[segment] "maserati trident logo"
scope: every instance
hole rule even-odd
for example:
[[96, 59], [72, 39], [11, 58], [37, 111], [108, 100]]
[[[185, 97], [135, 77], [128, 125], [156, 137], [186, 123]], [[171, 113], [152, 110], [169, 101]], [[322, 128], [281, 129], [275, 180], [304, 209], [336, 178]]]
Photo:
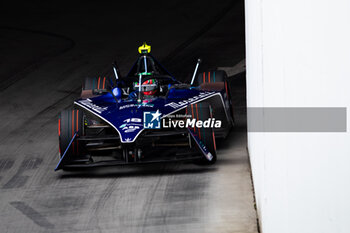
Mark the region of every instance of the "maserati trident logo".
[[161, 114], [158, 109], [156, 112], [152, 111], [153, 112], [144, 112], [144, 116], [143, 114], [144, 120], [144, 128], [147, 129], [160, 129], [161, 127], [160, 118]]

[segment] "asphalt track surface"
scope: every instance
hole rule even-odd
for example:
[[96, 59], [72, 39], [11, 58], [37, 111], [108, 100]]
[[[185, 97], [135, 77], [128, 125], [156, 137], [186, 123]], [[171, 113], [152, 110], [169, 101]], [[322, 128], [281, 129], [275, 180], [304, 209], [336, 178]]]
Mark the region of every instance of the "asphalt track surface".
[[54, 172], [58, 157], [57, 115], [61, 109], [68, 107], [79, 94], [82, 79], [87, 76], [112, 75], [111, 62], [116, 59], [123, 74], [127, 72], [137, 56], [137, 48], [144, 40], [151, 44], [153, 55], [159, 58], [177, 78], [183, 81], [189, 80], [197, 58], [203, 57], [202, 71], [217, 67], [233, 66], [244, 58], [244, 21], [242, 1], [223, 1], [219, 3], [198, 1], [175, 1], [171, 3], [152, 3], [147, 5], [146, 13], [144, 8], [134, 2], [121, 6], [116, 3], [97, 4], [90, 0], [74, 6], [68, 4], [37, 1], [39, 5], [27, 3], [23, 5], [1, 6], [0, 11], [0, 120], [0, 232], [257, 232], [256, 215], [246, 146], [245, 119], [244, 110], [245, 100], [244, 81], [237, 79], [231, 83], [236, 113], [237, 126], [225, 140], [218, 142], [218, 162], [212, 166], [200, 166], [190, 163], [176, 163], [129, 167], [113, 167], [83, 170]]

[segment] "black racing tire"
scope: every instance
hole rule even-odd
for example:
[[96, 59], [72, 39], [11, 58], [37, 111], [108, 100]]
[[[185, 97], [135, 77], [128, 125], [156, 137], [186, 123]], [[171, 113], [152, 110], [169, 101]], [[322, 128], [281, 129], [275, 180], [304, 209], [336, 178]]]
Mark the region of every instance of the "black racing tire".
[[[230, 87], [230, 83], [227, 76], [226, 72], [222, 70], [214, 70], [210, 71], [204, 72], [198, 74], [195, 81], [196, 81], [195, 85], [199, 86], [202, 84], [207, 84], [222, 82], [224, 83], [221, 90], [225, 89], [226, 97], [226, 101], [228, 101], [229, 108], [229, 112], [231, 116], [232, 122], [234, 125], [234, 114], [232, 101]], [[209, 86], [207, 85], [204, 90], [211, 90]], [[215, 87], [213, 90], [217, 90]]]
[[[214, 129], [212, 128], [196, 128], [196, 127], [190, 130], [202, 141], [210, 153], [212, 154], [213, 158], [210, 162], [206, 158], [202, 158], [199, 162], [198, 160], [199, 164], [201, 164], [210, 165], [215, 163], [217, 159], [216, 145]], [[187, 114], [192, 115], [192, 118], [196, 118], [198, 120], [202, 120], [204, 121], [210, 118], [214, 118], [212, 108], [208, 103], [196, 103], [198, 104], [193, 104], [187, 107]], [[192, 139], [194, 145], [198, 146], [193, 140]]]
[[[76, 136], [81, 135], [83, 127], [83, 113], [81, 110], [73, 108], [69, 108], [62, 111], [59, 116], [58, 123], [59, 145], [60, 159], [64, 153], [75, 133], [78, 135]], [[83, 149], [82, 145], [78, 140], [74, 140], [67, 153], [64, 157], [75, 159], [73, 158], [79, 157], [83, 153]]]
[[198, 86], [204, 83], [209, 83], [226, 82], [227, 80], [227, 75], [225, 71], [221, 70], [214, 70], [205, 72], [198, 73], [198, 74], [195, 80], [195, 86]]
[[82, 86], [82, 90], [94, 90], [92, 91], [98, 92], [103, 90], [110, 89], [110, 87], [109, 80], [105, 77], [97, 77], [99, 78], [93, 77], [86, 77]]

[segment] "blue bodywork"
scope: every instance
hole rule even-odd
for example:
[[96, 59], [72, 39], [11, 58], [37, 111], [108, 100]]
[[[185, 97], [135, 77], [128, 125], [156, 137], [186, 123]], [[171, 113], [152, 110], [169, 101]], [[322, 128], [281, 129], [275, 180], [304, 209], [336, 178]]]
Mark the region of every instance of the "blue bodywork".
[[[166, 98], [164, 97], [157, 97], [149, 99], [145, 99], [139, 104], [136, 99], [131, 99], [116, 101], [111, 93], [88, 99], [82, 99], [75, 101], [75, 105], [76, 105], [92, 113], [105, 121], [113, 127], [118, 133], [122, 143], [131, 143], [135, 141], [139, 135], [144, 130], [143, 121], [144, 121], [143, 116], [144, 112], [157, 111], [158, 109], [161, 114], [161, 118], [165, 117], [170, 114], [185, 108], [190, 104], [196, 103], [216, 95], [222, 95], [218, 92], [212, 91], [202, 91], [195, 89], [181, 89], [171, 88]], [[134, 126], [132, 131], [125, 130], [130, 126]]]

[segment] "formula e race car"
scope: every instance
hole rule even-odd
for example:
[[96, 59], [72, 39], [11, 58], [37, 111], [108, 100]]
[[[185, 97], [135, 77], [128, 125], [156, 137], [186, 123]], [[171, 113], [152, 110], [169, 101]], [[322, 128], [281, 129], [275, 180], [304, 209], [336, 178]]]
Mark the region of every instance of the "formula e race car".
[[145, 43], [139, 48], [139, 57], [129, 72], [125, 77], [121, 77], [116, 64], [113, 65], [114, 78], [101, 77], [95, 78], [86, 78], [82, 86], [81, 98], [74, 102], [74, 106], [61, 112], [58, 121], [59, 147], [60, 160], [55, 170], [79, 167], [87, 167], [150, 163], [159, 162], [191, 160], [206, 164], [214, 164], [217, 158], [216, 149], [216, 138], [226, 138], [234, 123], [233, 113], [227, 76], [224, 71], [219, 70], [197, 73], [200, 61], [199, 58], [190, 84], [178, 82], [150, 53], [151, 47]]

